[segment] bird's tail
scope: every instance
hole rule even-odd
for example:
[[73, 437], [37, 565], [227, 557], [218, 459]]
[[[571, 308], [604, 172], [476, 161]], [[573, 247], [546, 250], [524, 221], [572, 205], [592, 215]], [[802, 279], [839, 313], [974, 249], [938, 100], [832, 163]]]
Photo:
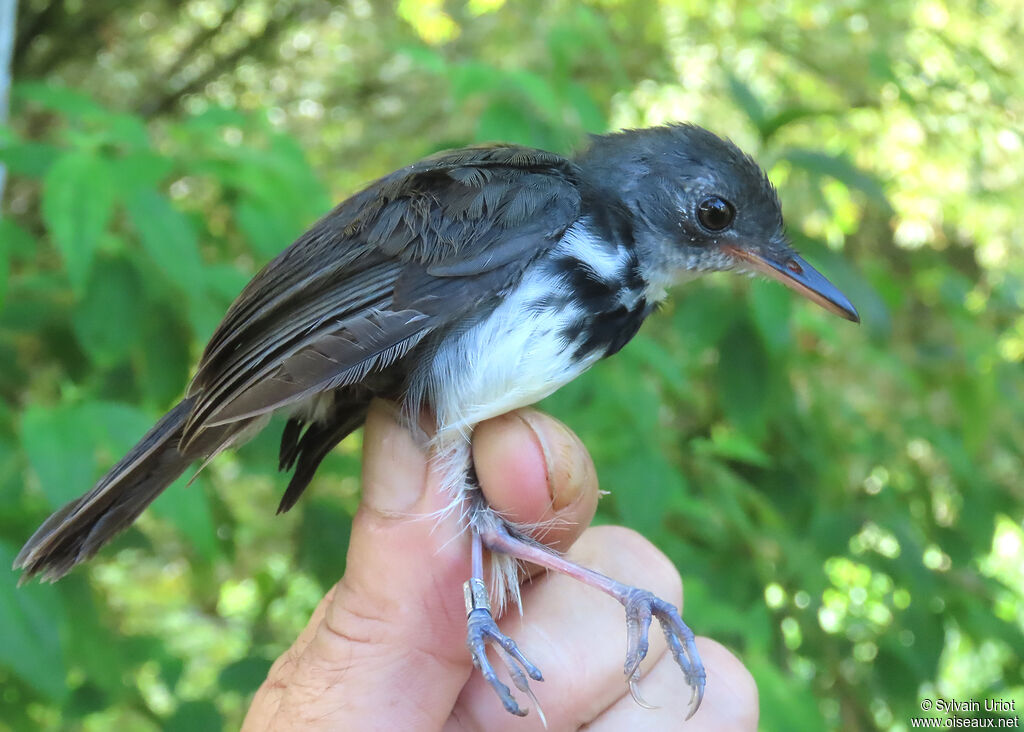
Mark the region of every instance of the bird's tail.
[[77, 564], [91, 557], [102, 546], [123, 529], [127, 528], [152, 501], [183, 472], [197, 456], [183, 454], [178, 450], [183, 427], [191, 410], [193, 398], [186, 398], [166, 414], [88, 493], [68, 503], [49, 517], [30, 538], [15, 559], [14, 568], [24, 570], [22, 582], [37, 574], [47, 581], [56, 581]]

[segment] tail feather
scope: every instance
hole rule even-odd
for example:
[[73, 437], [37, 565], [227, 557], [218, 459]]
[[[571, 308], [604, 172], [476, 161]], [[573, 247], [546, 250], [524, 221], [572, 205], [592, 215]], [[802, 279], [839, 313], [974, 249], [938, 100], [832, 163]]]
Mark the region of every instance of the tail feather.
[[[37, 574], [45, 581], [57, 581], [78, 564], [90, 558], [117, 534], [132, 524], [151, 503], [195, 461], [211, 459], [225, 449], [242, 443], [266, 425], [269, 415], [203, 428], [182, 451], [183, 434], [197, 401], [197, 396], [189, 396], [171, 409], [89, 492], [63, 506], [46, 519], [23, 547], [14, 562], [14, 568], [23, 570], [21, 584]], [[363, 423], [371, 396], [357, 392], [332, 397], [332, 409], [325, 414], [299, 416], [289, 421], [282, 439], [281, 470], [294, 468], [295, 472], [279, 507], [279, 513], [288, 510], [307, 487], [322, 459], [346, 436]]]
[[24, 569], [22, 583], [38, 573], [45, 581], [56, 581], [77, 564], [89, 558], [120, 531], [128, 527], [161, 492], [184, 472], [196, 455], [185, 456], [178, 449], [184, 425], [191, 411], [193, 398], [186, 398], [165, 415], [120, 462], [115, 465], [88, 493], [68, 503], [48, 518], [25, 544], [14, 563], [14, 569]]
[[294, 468], [294, 472], [277, 510], [278, 514], [286, 512], [293, 507], [311, 481], [321, 462], [338, 443], [363, 424], [368, 410], [370, 399], [350, 395], [347, 399], [337, 398], [333, 411], [321, 421], [311, 422], [302, 433], [303, 421], [299, 418], [292, 418], [287, 424], [282, 437], [280, 456], [280, 467], [282, 471]]

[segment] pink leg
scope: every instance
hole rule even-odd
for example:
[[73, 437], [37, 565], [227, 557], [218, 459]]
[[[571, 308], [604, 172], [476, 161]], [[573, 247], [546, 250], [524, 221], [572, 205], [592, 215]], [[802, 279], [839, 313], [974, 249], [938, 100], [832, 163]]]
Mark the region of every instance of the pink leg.
[[640, 702], [634, 685], [639, 677], [639, 666], [649, 649], [648, 634], [653, 617], [657, 618], [663, 630], [674, 658], [683, 671], [692, 691], [688, 719], [695, 713], [701, 702], [705, 690], [706, 675], [695, 644], [694, 634], [684, 622], [674, 606], [645, 590], [629, 586], [567, 560], [563, 557], [541, 546], [515, 536], [502, 527], [484, 532], [480, 535], [484, 545], [491, 551], [515, 557], [564, 574], [611, 595], [625, 607], [627, 626], [627, 652], [624, 670], [635, 698]]

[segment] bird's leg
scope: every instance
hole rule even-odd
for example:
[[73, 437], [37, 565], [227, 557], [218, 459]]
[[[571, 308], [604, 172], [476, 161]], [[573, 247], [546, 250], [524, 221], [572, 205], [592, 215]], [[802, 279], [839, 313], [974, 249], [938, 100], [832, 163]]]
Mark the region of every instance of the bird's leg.
[[695, 713], [704, 695], [706, 675], [697, 650], [693, 633], [683, 621], [676, 607], [645, 590], [629, 586], [567, 560], [561, 556], [539, 545], [515, 536], [503, 525], [482, 531], [479, 538], [489, 551], [509, 555], [567, 575], [609, 594], [625, 607], [627, 630], [627, 650], [624, 671], [634, 697], [640, 703], [636, 689], [640, 664], [648, 652], [648, 633], [652, 618], [657, 618], [663, 630], [674, 659], [681, 668], [692, 691], [688, 719]]
[[474, 664], [481, 672], [485, 679], [498, 695], [507, 711], [518, 716], [525, 716], [527, 711], [520, 707], [507, 686], [499, 680], [487, 655], [487, 644], [494, 643], [506, 667], [515, 686], [532, 699], [543, 719], [543, 715], [528, 682], [527, 676], [537, 681], [544, 681], [541, 673], [521, 652], [514, 641], [499, 630], [491, 612], [487, 589], [484, 579], [481, 534], [475, 527], [472, 531], [472, 577], [464, 585], [468, 627], [467, 642]]

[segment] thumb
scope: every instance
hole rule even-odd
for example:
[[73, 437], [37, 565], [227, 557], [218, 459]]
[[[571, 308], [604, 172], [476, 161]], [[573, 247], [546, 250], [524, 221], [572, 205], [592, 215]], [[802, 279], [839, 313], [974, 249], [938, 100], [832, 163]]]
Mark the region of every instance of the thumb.
[[[439, 490], [438, 477], [429, 468], [428, 457], [409, 431], [401, 426], [395, 406], [375, 400], [368, 414], [364, 433], [363, 500], [354, 519], [344, 577], [321, 603], [303, 634], [272, 669], [247, 718], [246, 729], [368, 729], [441, 728], [473, 668], [465, 646], [466, 627], [462, 585], [470, 575], [469, 539], [454, 516], [438, 521], [434, 516], [452, 500]], [[483, 489], [490, 499], [508, 495], [513, 489], [485, 467], [499, 458], [514, 476], [523, 496], [515, 507], [525, 516], [547, 516], [552, 510], [552, 496], [578, 492], [578, 453], [583, 447], [565, 430], [544, 425], [545, 416], [532, 412], [523, 419], [497, 419], [480, 426], [489, 443], [475, 457]], [[591, 501], [573, 502], [568, 512], [588, 523], [592, 514]], [[588, 479], [586, 490], [596, 495], [596, 484]], [[274, 720], [270, 726], [260, 726], [259, 719]]]
[[246, 730], [440, 729], [473, 667], [465, 648], [465, 617], [461, 585], [470, 576], [469, 542], [452, 519], [439, 522], [429, 515], [443, 508], [450, 499], [440, 494], [426, 455], [409, 431], [402, 427], [394, 405], [376, 399], [368, 412], [364, 432], [362, 501], [353, 521], [344, 577], [323, 600], [298, 640], [274, 665], [246, 717]]

